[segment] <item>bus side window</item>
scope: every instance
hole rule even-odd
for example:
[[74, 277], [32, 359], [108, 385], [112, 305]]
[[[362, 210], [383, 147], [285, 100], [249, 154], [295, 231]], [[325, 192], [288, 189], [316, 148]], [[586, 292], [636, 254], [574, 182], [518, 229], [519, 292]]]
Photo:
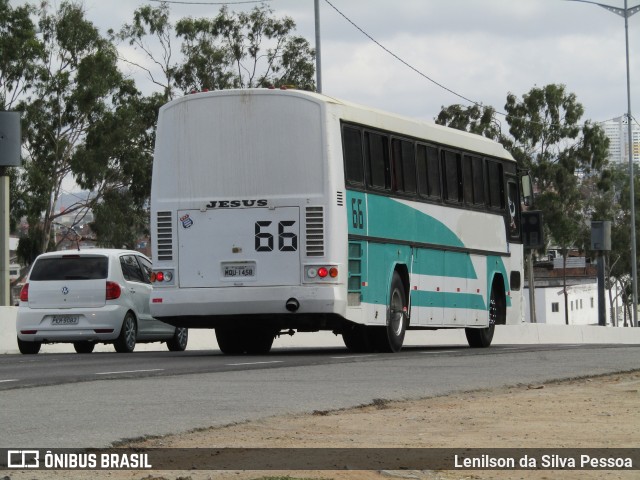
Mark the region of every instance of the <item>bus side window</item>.
[[343, 129], [343, 150], [346, 179], [348, 183], [364, 186], [364, 170], [362, 150], [362, 137], [360, 129], [345, 126]]
[[416, 152], [417, 173], [419, 192], [421, 196], [434, 198], [439, 200], [441, 195], [440, 180], [440, 170], [438, 158], [438, 149], [434, 147], [418, 144]]
[[389, 190], [391, 185], [391, 179], [389, 161], [388, 136], [370, 132], [365, 132], [365, 157], [367, 166], [368, 180], [368, 184], [372, 187], [379, 189], [384, 189]]
[[489, 204], [491, 208], [503, 210], [505, 206], [504, 199], [503, 169], [501, 164], [497, 162], [488, 160], [487, 163], [488, 178], [489, 194]]
[[484, 196], [484, 175], [482, 161], [481, 157], [465, 155], [463, 161], [464, 189], [464, 196], [465, 202], [469, 205], [474, 205], [479, 206], [484, 205], [485, 201]]
[[445, 190], [445, 199], [450, 202], [460, 203], [462, 199], [460, 154], [452, 151], [442, 150], [444, 170], [443, 174]]
[[413, 142], [397, 139], [392, 139], [392, 147], [393, 183], [395, 191], [411, 194], [416, 193], [416, 172], [414, 146]]

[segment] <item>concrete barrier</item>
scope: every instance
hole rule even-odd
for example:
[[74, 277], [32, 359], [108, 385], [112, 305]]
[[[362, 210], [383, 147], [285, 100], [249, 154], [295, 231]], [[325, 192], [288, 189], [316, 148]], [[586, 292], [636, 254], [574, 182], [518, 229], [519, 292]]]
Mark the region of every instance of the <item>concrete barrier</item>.
[[[584, 325], [568, 326], [563, 325], [523, 324], [517, 325], [497, 326], [494, 337], [493, 344], [605, 344], [640, 344], [640, 328], [605, 327]], [[284, 335], [274, 340], [274, 348], [327, 347], [345, 347], [341, 337], [329, 332], [316, 332], [312, 333], [297, 333], [292, 336]], [[405, 340], [405, 346], [433, 345], [467, 345], [464, 329], [442, 329], [435, 331], [408, 331]], [[15, 325], [17, 307], [0, 307], [0, 354], [18, 354]], [[189, 333], [189, 341], [187, 350], [218, 350], [214, 331], [206, 329], [191, 329]], [[41, 353], [69, 353], [74, 351], [72, 344], [46, 344], [42, 346]], [[164, 351], [167, 347], [161, 343], [138, 344], [135, 351]], [[114, 352], [113, 345], [96, 345], [95, 351]]]

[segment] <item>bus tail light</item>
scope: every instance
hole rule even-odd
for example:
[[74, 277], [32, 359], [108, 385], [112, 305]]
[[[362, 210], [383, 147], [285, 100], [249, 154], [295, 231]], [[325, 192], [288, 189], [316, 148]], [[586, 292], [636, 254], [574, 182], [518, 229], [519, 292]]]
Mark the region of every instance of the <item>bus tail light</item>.
[[338, 278], [339, 272], [338, 266], [332, 265], [307, 265], [304, 269], [306, 281], [330, 281]]
[[163, 270], [154, 270], [151, 274], [150, 279], [152, 284], [163, 285], [169, 285], [173, 284], [174, 276], [173, 270], [167, 269]]

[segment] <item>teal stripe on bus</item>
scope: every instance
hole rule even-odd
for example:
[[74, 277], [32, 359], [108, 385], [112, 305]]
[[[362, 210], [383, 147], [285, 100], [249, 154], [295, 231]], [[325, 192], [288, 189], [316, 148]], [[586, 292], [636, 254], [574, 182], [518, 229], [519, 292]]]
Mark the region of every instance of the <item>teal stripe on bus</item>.
[[[436, 219], [423, 213], [416, 209], [384, 196], [372, 194], [367, 195], [361, 192], [347, 191], [347, 204], [351, 209], [348, 233], [417, 243], [429, 243], [453, 247], [464, 247], [464, 245], [452, 230]], [[371, 216], [367, 216], [367, 209], [376, 213]]]
[[[362, 237], [363, 250], [368, 251], [365, 271], [362, 276], [368, 285], [362, 288], [362, 302], [382, 304], [386, 303], [388, 294], [389, 276], [396, 264], [404, 264], [412, 274], [449, 278], [478, 279], [469, 253], [448, 251], [446, 247], [465, 248], [464, 244], [458, 236], [442, 222], [418, 210], [386, 196], [347, 190], [347, 204], [349, 208], [348, 233]], [[439, 303], [433, 305], [448, 308], [460, 303], [460, 308], [487, 309], [493, 276], [500, 273], [505, 281], [505, 290], [509, 292], [509, 277], [501, 256], [486, 256], [487, 267], [486, 300], [478, 294], [412, 291], [412, 300], [433, 294], [440, 298]], [[443, 250], [412, 247], [407, 247], [407, 243], [439, 245]], [[511, 306], [511, 299], [507, 295], [507, 306]], [[373, 241], [366, 241], [367, 237], [377, 239]], [[369, 209], [376, 214], [369, 215]], [[397, 245], [394, 240], [404, 243]], [[464, 302], [460, 299], [466, 295]]]

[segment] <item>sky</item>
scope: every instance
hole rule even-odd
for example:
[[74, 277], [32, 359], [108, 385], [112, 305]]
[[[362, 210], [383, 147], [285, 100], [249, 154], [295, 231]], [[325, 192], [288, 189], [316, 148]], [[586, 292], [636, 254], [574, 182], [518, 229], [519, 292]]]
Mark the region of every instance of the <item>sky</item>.
[[[626, 114], [627, 105], [624, 19], [596, 5], [563, 0], [328, 0], [319, 0], [323, 94], [425, 120], [433, 120], [442, 107], [458, 103], [469, 105], [468, 99], [494, 108], [503, 113], [507, 95], [512, 93], [520, 97], [535, 86], [540, 87], [553, 83], [564, 84], [585, 108], [584, 120], [599, 122]], [[159, 5], [151, 0], [83, 0], [87, 16], [104, 34], [110, 28], [117, 30], [132, 19], [135, 9], [144, 5]], [[297, 23], [296, 33], [315, 45], [314, 0], [271, 0], [267, 2], [277, 17], [288, 15]], [[640, 123], [640, 13], [629, 18], [629, 35], [632, 111]], [[221, 0], [192, 0], [203, 4], [170, 4], [172, 18], [216, 16]], [[384, 50], [346, 20], [344, 16], [420, 73], [409, 68]], [[249, 10], [257, 4], [229, 0], [229, 9], [235, 11]], [[123, 65], [143, 89], [150, 88], [142, 73]], [[623, 8], [625, 0], [602, 0], [601, 3]], [[137, 53], [122, 45], [122, 55], [136, 57]], [[640, 5], [640, 0], [628, 0], [628, 8]], [[49, 0], [52, 5], [60, 4], [60, 0]]]

